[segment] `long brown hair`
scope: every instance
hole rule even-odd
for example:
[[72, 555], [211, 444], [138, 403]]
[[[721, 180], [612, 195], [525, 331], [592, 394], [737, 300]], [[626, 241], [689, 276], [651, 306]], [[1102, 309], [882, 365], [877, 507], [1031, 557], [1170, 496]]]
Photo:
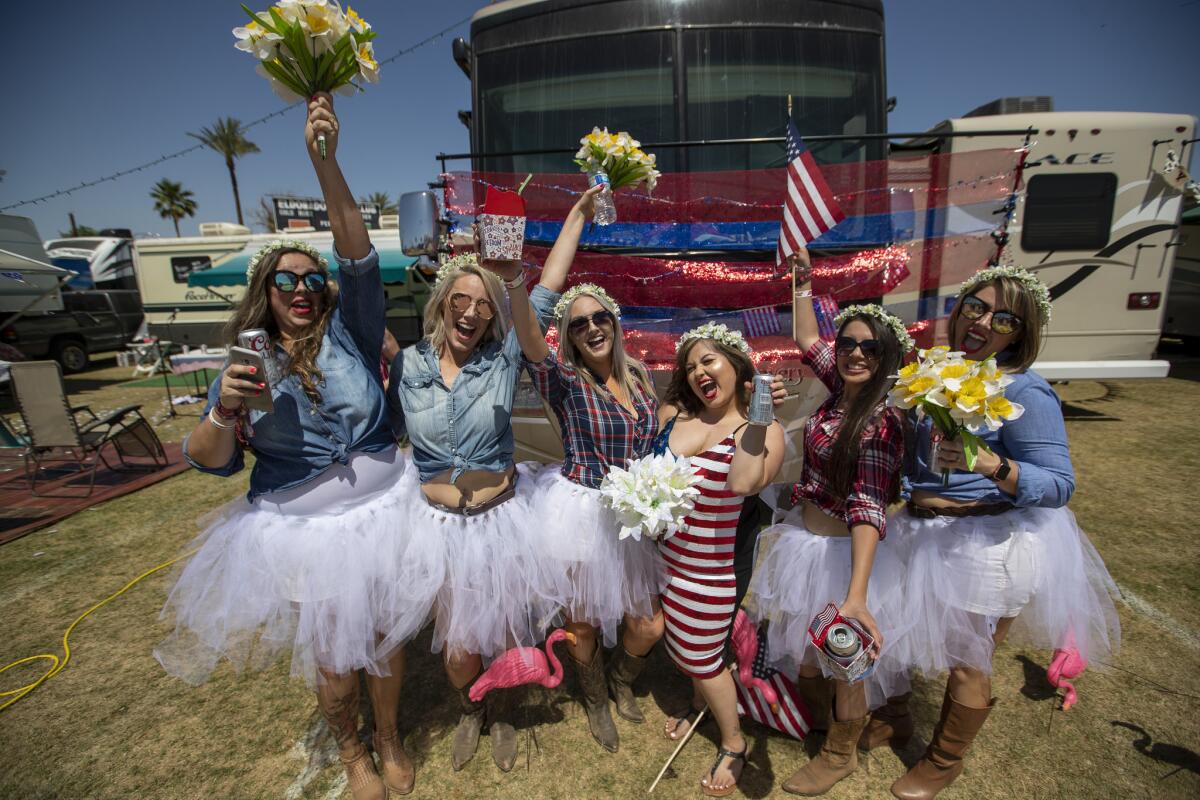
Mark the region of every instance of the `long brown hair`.
[[[312, 259], [308, 253], [294, 248], [280, 248], [269, 253], [257, 264], [243, 299], [225, 328], [225, 339], [227, 346], [236, 345], [238, 332], [257, 328], [266, 330], [275, 344], [280, 341], [280, 330], [270, 306], [269, 291], [274, 270], [284, 254], [295, 252]], [[320, 310], [304, 336], [293, 341], [285, 363], [281, 364], [282, 374], [295, 374], [299, 379], [304, 392], [313, 403], [322, 401], [318, 386], [323, 381], [323, 375], [315, 364], [336, 305], [337, 289], [330, 279], [321, 296]], [[317, 269], [328, 278], [328, 270], [316, 262]]]
[[[963, 299], [990, 285], [995, 287], [1000, 303], [1023, 321], [1019, 337], [1004, 354], [997, 354], [997, 366], [1004, 372], [1018, 373], [1027, 370], [1036, 360], [1042, 345], [1042, 338], [1046, 323], [1035, 297], [1020, 281], [1006, 277], [999, 277], [994, 280], [980, 285], [959, 297], [949, 317], [949, 336], [953, 336], [960, 316]], [[950, 342], [952, 349], [956, 343]]]
[[[635, 387], [639, 385], [646, 394], [654, 395], [654, 388], [645, 366], [627, 355], [623, 342], [623, 331], [616, 310], [608, 299], [586, 291], [575, 298], [586, 296], [594, 300], [613, 316], [613, 342], [611, 354], [612, 373], [632, 404], [636, 395]], [[599, 393], [597, 382], [568, 333], [570, 318], [570, 306], [564, 312], [558, 324], [559, 358], [565, 364], [573, 368], [593, 391]]]
[[686, 368], [688, 353], [698, 342], [706, 342], [716, 351], [726, 357], [736, 371], [736, 399], [743, 410], [749, 404], [749, 396], [744, 384], [753, 380], [755, 369], [750, 357], [743, 351], [713, 339], [702, 339], [698, 338], [689, 341], [677, 351], [674, 370], [664, 396], [664, 401], [686, 410], [689, 414], [696, 415], [704, 408], [703, 402], [696, 395], [688, 382]]

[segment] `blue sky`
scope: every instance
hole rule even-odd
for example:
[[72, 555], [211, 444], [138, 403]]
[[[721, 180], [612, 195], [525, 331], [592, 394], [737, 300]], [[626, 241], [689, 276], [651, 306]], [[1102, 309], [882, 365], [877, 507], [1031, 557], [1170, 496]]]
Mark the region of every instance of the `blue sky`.
[[[244, 21], [236, 0], [183, 3], [158, 0], [111, 0], [103, 3], [74, 1], [56, 3], [52, 22], [38, 4], [22, 3], [8, 10], [0, 41], [0, 65], [11, 80], [0, 138], [0, 206], [45, 194], [133, 166], [195, 143], [185, 135], [225, 115], [251, 120], [283, 106], [254, 71], [251, 57], [234, 50], [230, 30]], [[895, 131], [921, 130], [999, 96], [1052, 94], [1057, 110], [1125, 110], [1200, 114], [1200, 88], [1191, 73], [1195, 32], [1200, 26], [1200, 0], [1011, 0], [1001, 3], [955, 0], [909, 0], [886, 3], [889, 94], [899, 97], [888, 127]], [[455, 112], [469, 107], [469, 83], [450, 58], [450, 39], [468, 33], [465, 23], [451, 34], [384, 67], [380, 84], [337, 104], [347, 130], [340, 159], [356, 194], [421, 188], [437, 171], [434, 153], [467, 149], [467, 136]], [[197, 217], [180, 223], [185, 233], [195, 233], [197, 222], [235, 219], [227, 172], [218, 154], [203, 150], [65, 197], [5, 212], [31, 216], [46, 239], [67, 228], [70, 210], [81, 224], [173, 236], [172, 224], [154, 214], [149, 190], [161, 177], [184, 183], [200, 205]], [[270, 193], [317, 194], [301, 139], [302, 113], [298, 109], [254, 128], [249, 136], [264, 152], [240, 160], [238, 174], [245, 209]], [[442, 0], [437, 3], [364, 0], [353, 5], [377, 29], [376, 52], [384, 58], [467, 16], [484, 4], [479, 0]]]

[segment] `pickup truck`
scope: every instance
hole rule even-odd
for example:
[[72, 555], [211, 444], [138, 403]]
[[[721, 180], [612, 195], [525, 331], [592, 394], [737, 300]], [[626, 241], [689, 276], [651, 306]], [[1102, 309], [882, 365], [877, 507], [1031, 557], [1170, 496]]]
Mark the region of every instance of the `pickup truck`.
[[64, 311], [25, 315], [0, 330], [0, 342], [16, 347], [29, 359], [51, 358], [59, 362], [64, 373], [75, 373], [87, 368], [90, 353], [123, 349], [133, 338], [141, 322], [143, 314], [139, 294], [135, 291], [64, 291], [62, 295]]

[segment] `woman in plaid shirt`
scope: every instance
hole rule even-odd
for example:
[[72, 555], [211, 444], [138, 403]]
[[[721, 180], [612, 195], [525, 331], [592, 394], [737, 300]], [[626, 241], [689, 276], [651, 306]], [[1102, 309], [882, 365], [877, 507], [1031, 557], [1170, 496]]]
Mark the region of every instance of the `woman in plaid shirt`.
[[[794, 335], [807, 363], [831, 394], [805, 424], [803, 477], [793, 490], [794, 507], [784, 522], [761, 534], [760, 543], [765, 555], [751, 583], [759, 617], [770, 620], [768, 647], [782, 668], [799, 671], [798, 686], [813, 714], [810, 729], [829, 730], [820, 753], [783, 784], [785, 791], [810, 796], [823, 794], [857, 767], [856, 745], [871, 708], [908, 687], [902, 668], [890, 668], [909, 623], [904, 611], [904, 567], [893, 546], [885, 542], [887, 505], [898, 498], [904, 449], [903, 416], [883, 403], [905, 353], [913, 346], [900, 321], [877, 306], [853, 306], [837, 317], [838, 335], [833, 345], [821, 339], [811, 302], [810, 264], [806, 250], [791, 257], [796, 276]], [[860, 621], [873, 638], [874, 672], [854, 684], [824, 678], [808, 634], [809, 622], [832, 600], [841, 598], [840, 615]]]

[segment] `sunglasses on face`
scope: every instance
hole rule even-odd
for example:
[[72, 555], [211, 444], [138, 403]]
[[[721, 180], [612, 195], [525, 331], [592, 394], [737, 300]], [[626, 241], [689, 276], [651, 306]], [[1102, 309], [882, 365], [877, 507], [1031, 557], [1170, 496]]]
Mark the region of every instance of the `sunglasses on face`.
[[602, 309], [593, 313], [589, 316], [581, 316], [572, 318], [567, 327], [569, 335], [577, 336], [588, 330], [590, 325], [593, 324], [598, 328], [612, 328], [615, 322], [613, 314], [607, 310]]
[[979, 320], [991, 311], [990, 327], [992, 331], [1002, 335], [1008, 335], [1014, 333], [1022, 327], [1022, 319], [1008, 311], [993, 311], [991, 306], [974, 295], [969, 295], [962, 300], [960, 311], [961, 315], [967, 319], [973, 321]]
[[448, 300], [454, 312], [464, 315], [474, 304], [476, 316], [484, 320], [490, 320], [494, 317], [495, 311], [491, 301], [483, 298], [475, 300], [465, 293], [453, 293]]
[[324, 293], [328, 280], [322, 272], [309, 272], [302, 276], [288, 270], [275, 270], [273, 274], [273, 281], [276, 288], [285, 293], [297, 292], [302, 283], [305, 290], [315, 294]]
[[863, 357], [870, 359], [878, 358], [880, 350], [880, 344], [878, 340], [874, 339], [857, 340], [849, 336], [838, 336], [835, 341], [835, 351], [838, 356], [848, 357], [857, 349], [861, 350]]

